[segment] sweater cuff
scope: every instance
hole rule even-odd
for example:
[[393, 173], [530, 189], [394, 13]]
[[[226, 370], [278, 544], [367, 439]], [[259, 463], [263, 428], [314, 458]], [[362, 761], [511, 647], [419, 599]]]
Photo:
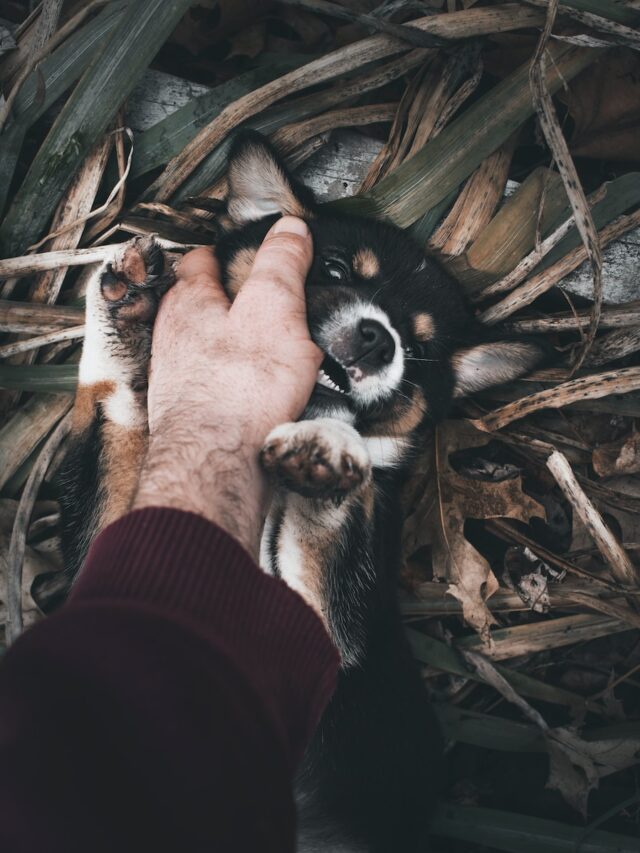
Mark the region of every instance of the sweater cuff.
[[[166, 508], [148, 508], [132, 512], [107, 527], [95, 540], [69, 599], [69, 605], [96, 601], [151, 606], [169, 618], [192, 627], [232, 658], [274, 699], [296, 707], [295, 719], [307, 718], [301, 738], [308, 740], [335, 687], [340, 658], [320, 619], [298, 594], [281, 581], [264, 573], [239, 543], [223, 529], [194, 513]], [[307, 713], [299, 713], [306, 705]]]

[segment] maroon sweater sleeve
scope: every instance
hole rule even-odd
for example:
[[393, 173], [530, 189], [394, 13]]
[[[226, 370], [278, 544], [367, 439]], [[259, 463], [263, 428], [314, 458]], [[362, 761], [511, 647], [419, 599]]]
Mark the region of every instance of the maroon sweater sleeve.
[[0, 670], [0, 849], [17, 853], [112, 853], [173, 852], [286, 853], [294, 850], [295, 818], [291, 776], [335, 684], [339, 660], [319, 619], [287, 585], [262, 573], [241, 546], [220, 528], [193, 514], [161, 508], [134, 512], [112, 525], [97, 538], [68, 604], [24, 634], [6, 655]]

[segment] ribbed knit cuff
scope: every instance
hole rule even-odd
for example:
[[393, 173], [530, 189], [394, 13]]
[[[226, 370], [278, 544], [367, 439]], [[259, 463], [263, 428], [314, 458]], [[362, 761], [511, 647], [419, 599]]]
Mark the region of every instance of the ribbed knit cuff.
[[150, 508], [132, 512], [105, 529], [95, 540], [69, 600], [69, 605], [100, 601], [151, 606], [170, 619], [186, 624], [232, 658], [277, 701], [289, 705], [284, 716], [301, 729], [294, 740], [308, 740], [334, 688], [340, 659], [321, 621], [306, 603], [282, 581], [266, 575], [234, 538], [216, 525], [195, 514], [167, 508]]

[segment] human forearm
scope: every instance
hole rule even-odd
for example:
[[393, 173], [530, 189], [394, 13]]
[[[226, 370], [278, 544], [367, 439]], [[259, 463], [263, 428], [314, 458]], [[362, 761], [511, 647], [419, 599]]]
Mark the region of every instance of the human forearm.
[[206, 849], [280, 852], [294, 848], [290, 777], [334, 685], [338, 658], [319, 620], [294, 592], [259, 570], [236, 541], [205, 519], [166, 508], [132, 513], [107, 528], [96, 540], [67, 606], [25, 634], [6, 654], [0, 676], [0, 713], [5, 736], [0, 747], [0, 802], [6, 804], [0, 824], [0, 848], [21, 853], [72, 853], [86, 849], [89, 836], [96, 853], [140, 850], [140, 838], [151, 850]]
[[156, 506], [163, 506], [193, 512], [219, 525], [237, 539], [257, 561], [258, 555], [260, 530], [265, 510], [267, 487], [258, 463], [258, 447], [253, 438], [245, 437], [237, 425], [209, 424], [196, 424], [189, 418], [180, 419], [168, 418], [151, 438], [148, 452], [134, 504], [135, 509]]

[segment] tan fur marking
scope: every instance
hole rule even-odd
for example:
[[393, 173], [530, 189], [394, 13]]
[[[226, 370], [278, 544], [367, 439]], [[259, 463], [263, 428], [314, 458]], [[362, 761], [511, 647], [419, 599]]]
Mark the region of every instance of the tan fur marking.
[[123, 259], [123, 271], [125, 276], [131, 283], [138, 284], [144, 283], [147, 274], [143, 256], [139, 249], [135, 246], [130, 246], [125, 252]]
[[433, 318], [429, 313], [424, 312], [416, 314], [413, 318], [414, 333], [417, 339], [422, 342], [425, 342], [429, 340], [433, 337], [435, 330], [435, 326]]
[[387, 418], [373, 425], [365, 430], [364, 437], [375, 436], [401, 437], [409, 435], [422, 421], [427, 411], [427, 402], [421, 389], [415, 388], [412, 394], [411, 402], [407, 403], [403, 401], [398, 402]]
[[232, 300], [236, 296], [240, 288], [245, 282], [249, 276], [257, 253], [257, 248], [243, 248], [238, 251], [228, 265], [227, 272], [228, 281], [226, 287], [228, 295]]
[[117, 301], [123, 298], [127, 293], [128, 287], [123, 281], [117, 280], [114, 282], [103, 282], [101, 285], [101, 291], [104, 298], [108, 301]]
[[267, 152], [258, 146], [251, 146], [244, 152], [244, 156], [231, 163], [227, 179], [229, 189], [228, 204], [228, 212], [232, 220], [238, 224], [250, 220], [260, 219], [262, 215], [279, 212], [285, 215], [292, 215], [305, 219], [310, 217], [310, 213], [295, 196], [284, 173]]
[[370, 522], [373, 520], [375, 505], [375, 493], [373, 488], [370, 488], [365, 491], [362, 504], [366, 520]]
[[299, 540], [299, 545], [303, 560], [300, 575], [303, 585], [300, 593], [321, 618], [328, 628], [323, 592], [325, 572], [329, 554], [335, 546], [335, 538], [315, 528], [312, 536], [307, 537], [301, 536]]
[[77, 389], [73, 411], [71, 431], [75, 433], [81, 433], [90, 425], [95, 418], [97, 405], [116, 391], [116, 382], [105, 380], [89, 385], [79, 385]]
[[375, 253], [371, 249], [365, 248], [356, 252], [352, 260], [352, 266], [357, 275], [363, 278], [375, 278], [380, 272], [380, 263]]
[[129, 511], [137, 488], [140, 473], [145, 457], [148, 440], [147, 429], [132, 429], [106, 421], [103, 426], [103, 458], [104, 474], [102, 483], [105, 495], [100, 521], [100, 530]]

